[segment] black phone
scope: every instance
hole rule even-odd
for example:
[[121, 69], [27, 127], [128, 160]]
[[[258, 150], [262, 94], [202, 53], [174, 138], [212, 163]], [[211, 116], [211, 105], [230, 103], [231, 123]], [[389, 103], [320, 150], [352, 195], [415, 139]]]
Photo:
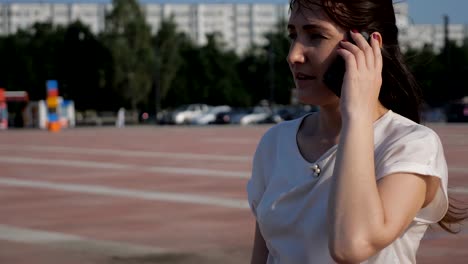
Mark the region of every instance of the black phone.
[[[337, 56], [332, 63], [325, 73], [323, 77], [323, 81], [328, 88], [332, 91], [339, 97], [341, 96], [341, 92], [343, 80], [346, 69], [344, 60], [341, 56], [337, 55]], [[361, 34], [369, 43], [370, 38], [369, 33], [362, 31]], [[352, 43], [355, 44], [354, 40], [351, 37], [349, 31], [347, 34], [347, 40]]]

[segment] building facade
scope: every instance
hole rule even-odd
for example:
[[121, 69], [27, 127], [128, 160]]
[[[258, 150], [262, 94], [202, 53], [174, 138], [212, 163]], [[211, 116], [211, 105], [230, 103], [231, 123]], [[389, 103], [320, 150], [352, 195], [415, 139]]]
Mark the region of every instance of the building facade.
[[[289, 10], [288, 0], [271, 0], [271, 3], [255, 3], [255, 1], [241, 1], [237, 0], [225, 1], [186, 1], [154, 0], [141, 1], [141, 6], [146, 16], [147, 22], [150, 26], [153, 34], [158, 31], [162, 18], [173, 17], [179, 29], [189, 35], [195, 43], [202, 45], [206, 43], [206, 34], [217, 32], [221, 33], [228, 48], [235, 49], [239, 54], [252, 44], [262, 45], [266, 41], [264, 34], [273, 29], [279, 21], [288, 19]], [[105, 30], [105, 15], [112, 10], [111, 0], [91, 0], [87, 1], [59, 0], [50, 1], [46, 0], [21, 0], [0, 0], [0, 35], [14, 34], [20, 29], [24, 29], [37, 22], [51, 22], [58, 25], [65, 25], [77, 20], [89, 26], [93, 34]], [[395, 7], [397, 22], [400, 32], [400, 43], [403, 49], [413, 48], [417, 49], [429, 44], [433, 47], [435, 51], [440, 51], [444, 45], [444, 25], [420, 25], [411, 23], [407, 3], [397, 3]], [[450, 24], [449, 29], [449, 39], [461, 45], [468, 34], [468, 29], [467, 25]]]
[[106, 10], [110, 10], [110, 5], [94, 3], [74, 3], [58, 2], [50, 3], [46, 1], [19, 2], [11, 1], [6, 3], [0, 2], [0, 34], [4, 35], [13, 34], [20, 29], [25, 29], [37, 22], [51, 22], [58, 25], [65, 25], [74, 21], [79, 20], [90, 27], [91, 31], [95, 33], [101, 31], [104, 27], [104, 21]]
[[[206, 34], [217, 32], [221, 33], [226, 47], [234, 49], [240, 53], [252, 44], [263, 44], [266, 40], [263, 35], [272, 30], [280, 20], [287, 20], [289, 7], [286, 1], [272, 0], [272, 3], [238, 3], [226, 1], [225, 3], [200, 3], [205, 1], [198, 3], [171, 3], [175, 1], [155, 1], [147, 0], [140, 3], [153, 34], [158, 31], [162, 18], [168, 18], [172, 16], [179, 29], [189, 35], [196, 44], [203, 45], [207, 42]], [[93, 34], [105, 30], [105, 15], [113, 9], [110, 1], [90, 2], [57, 1], [53, 2], [43, 1], [17, 2], [13, 0], [6, 3], [0, 2], [0, 35], [14, 34], [20, 29], [25, 29], [37, 22], [51, 22], [58, 25], [65, 25], [77, 20], [89, 26]]]
[[[400, 38], [400, 45], [404, 48], [420, 49], [426, 46], [430, 47], [436, 52], [440, 52], [445, 45], [445, 32], [444, 25], [440, 24], [436, 25], [428, 24], [415, 24], [407, 28], [406, 34], [402, 34]], [[459, 46], [463, 45], [465, 40], [468, 36], [468, 26], [461, 24], [448, 24], [448, 40], [455, 42]]]

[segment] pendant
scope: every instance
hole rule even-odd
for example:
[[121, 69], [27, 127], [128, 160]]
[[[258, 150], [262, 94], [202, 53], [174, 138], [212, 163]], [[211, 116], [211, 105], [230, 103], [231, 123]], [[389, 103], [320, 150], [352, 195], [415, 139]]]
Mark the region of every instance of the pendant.
[[310, 166], [311, 171], [312, 170], [314, 177], [319, 177], [319, 176], [321, 172], [321, 170], [318, 164], [313, 164], [315, 165]]

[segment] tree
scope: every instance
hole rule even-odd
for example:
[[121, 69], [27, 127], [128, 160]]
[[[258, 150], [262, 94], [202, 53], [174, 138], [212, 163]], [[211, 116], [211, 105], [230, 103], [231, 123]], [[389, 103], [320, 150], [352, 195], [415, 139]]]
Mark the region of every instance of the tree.
[[178, 70], [183, 62], [180, 52], [180, 47], [183, 41], [185, 41], [186, 35], [177, 32], [177, 26], [174, 21], [172, 15], [171, 18], [167, 20], [162, 20], [160, 28], [153, 40], [153, 47], [155, 48], [156, 58], [156, 66], [159, 72], [158, 77], [159, 77], [160, 91], [161, 98], [164, 98], [167, 94], [176, 76]]
[[430, 105], [433, 106], [437, 105], [438, 101], [440, 101], [440, 91], [437, 91], [437, 86], [439, 85], [438, 74], [443, 71], [444, 66], [440, 62], [437, 56], [433, 51], [432, 46], [426, 46], [419, 50], [409, 49], [405, 54], [405, 58], [409, 66], [411, 71], [414, 75], [420, 86], [423, 94], [423, 100]]
[[293, 88], [295, 87], [291, 72], [287, 63], [286, 59], [289, 51], [290, 43], [286, 33], [287, 23], [286, 21], [280, 21], [272, 32], [265, 34], [268, 42], [263, 48], [267, 54], [269, 63], [268, 78], [268, 82], [270, 89], [270, 93], [269, 97], [270, 101], [282, 104], [289, 104], [291, 100], [291, 93]]
[[237, 65], [237, 70], [240, 76], [241, 84], [250, 96], [250, 105], [260, 102], [261, 100], [268, 99], [269, 93], [268, 86], [269, 88], [268, 77], [268, 62], [266, 54], [262, 48], [254, 45], [253, 44], [242, 57]]
[[0, 66], [1, 78], [5, 86], [9, 90], [24, 90], [28, 92], [31, 100], [38, 100], [45, 99], [46, 93], [45, 81], [49, 79], [55, 79], [59, 77], [58, 70], [60, 67], [58, 63], [58, 53], [63, 45], [63, 28], [54, 26], [50, 23], [37, 23], [27, 29], [20, 30], [15, 34], [2, 38], [0, 46], [0, 55], [5, 63]]
[[460, 47], [453, 42], [449, 42], [448, 47], [443, 50], [439, 56], [439, 60], [444, 66], [444, 70], [441, 75], [445, 77], [444, 83], [438, 87], [444, 87], [446, 91], [447, 95], [446, 100], [451, 101], [460, 99], [464, 96], [468, 95], [468, 68], [467, 64], [468, 60], [468, 47], [465, 45]]
[[[468, 94], [468, 68], [466, 65], [468, 61], [468, 47], [457, 47], [454, 43], [450, 43], [450, 53], [447, 53], [447, 49], [438, 54], [434, 53], [431, 46], [426, 46], [420, 50], [409, 50], [404, 54], [412, 71], [421, 87], [423, 94], [423, 98], [430, 106], [435, 107], [441, 106], [453, 100], [459, 99]], [[450, 59], [447, 55], [450, 54]]]
[[221, 42], [221, 35], [217, 33], [207, 34], [207, 44], [200, 49], [199, 57], [201, 64], [200, 70], [204, 69], [204, 73], [200, 72], [204, 78], [203, 82], [200, 85], [201, 90], [199, 94], [203, 95], [204, 101], [210, 104], [228, 104], [238, 106], [249, 104], [249, 96], [242, 85], [238, 74], [236, 70], [236, 65], [238, 62], [238, 57], [233, 51], [225, 49], [225, 44]]
[[155, 65], [153, 81], [153, 88], [150, 98], [154, 98], [154, 104], [148, 103], [158, 112], [161, 105], [161, 101], [165, 99], [169, 91], [172, 87], [172, 84], [176, 77], [177, 72], [183, 63], [183, 59], [181, 55], [180, 47], [182, 43], [188, 40], [185, 34], [177, 32], [177, 26], [174, 21], [174, 17], [172, 16], [168, 19], [163, 19], [161, 22], [160, 27], [156, 35], [152, 39], [152, 43], [155, 54]]
[[290, 43], [286, 36], [286, 22], [281, 20], [277, 25], [275, 29], [264, 35], [268, 42], [261, 46], [253, 45], [243, 56], [238, 65], [238, 70], [242, 84], [247, 90], [252, 97], [253, 104], [265, 99], [269, 100], [273, 103], [289, 104], [291, 97], [291, 91], [294, 86], [294, 84], [290, 70], [286, 61]]
[[131, 109], [136, 109], [138, 104], [146, 102], [151, 89], [152, 80], [154, 69], [154, 53], [151, 44], [151, 34], [150, 29], [146, 22], [144, 15], [139, 5], [137, 0], [113, 0], [113, 10], [106, 18], [106, 27], [104, 39], [112, 55], [114, 67], [113, 74], [113, 86], [116, 92]]
[[205, 103], [213, 105], [227, 104], [234, 106], [244, 106], [249, 104], [250, 100], [249, 95], [242, 85], [236, 66], [239, 60], [237, 55], [232, 51], [226, 50], [220, 40], [220, 36], [216, 33], [207, 35], [207, 44], [201, 47], [197, 47], [188, 41], [181, 43], [181, 56], [185, 59], [177, 72], [177, 81], [173, 82], [165, 100], [165, 106], [175, 106], [183, 104], [196, 103]]
[[77, 21], [67, 26], [64, 35], [64, 43], [59, 55], [59, 74], [59, 85], [60, 94], [66, 99], [70, 99], [74, 100], [76, 108], [82, 110], [88, 109], [105, 110], [111, 110], [118, 107], [113, 100], [110, 88], [112, 65], [111, 53], [106, 49], [95, 35], [90, 31], [89, 27]]

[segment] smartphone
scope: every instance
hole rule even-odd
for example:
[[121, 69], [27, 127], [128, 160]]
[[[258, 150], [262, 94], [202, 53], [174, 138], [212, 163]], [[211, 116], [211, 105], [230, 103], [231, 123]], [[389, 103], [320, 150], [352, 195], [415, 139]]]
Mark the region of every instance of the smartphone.
[[[332, 63], [325, 73], [323, 79], [323, 81], [328, 88], [332, 91], [339, 97], [341, 96], [341, 92], [343, 80], [346, 69], [344, 60], [341, 56], [337, 55], [337, 56]], [[369, 42], [370, 38], [369, 33], [362, 31], [364, 32], [360, 32], [363, 37]], [[350, 33], [348, 31], [347, 36], [347, 40], [352, 43], [355, 44], [354, 40], [351, 37]]]

